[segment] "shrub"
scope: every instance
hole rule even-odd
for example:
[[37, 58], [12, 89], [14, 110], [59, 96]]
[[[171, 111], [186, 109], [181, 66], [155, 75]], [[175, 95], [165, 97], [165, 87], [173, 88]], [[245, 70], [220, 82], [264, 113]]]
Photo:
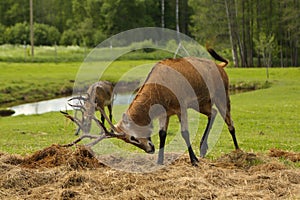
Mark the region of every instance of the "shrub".
[[93, 40], [94, 46], [96, 46], [106, 39], [106, 35], [100, 30], [99, 30], [95, 31], [95, 32], [93, 36]]
[[34, 39], [35, 45], [54, 45], [54, 44], [59, 42], [60, 38], [60, 33], [57, 28], [44, 24], [40, 24], [36, 23], [34, 27]]
[[[28, 23], [24, 22], [25, 23], [17, 23], [13, 26], [6, 28], [6, 29], [4, 33], [4, 42], [2, 43], [19, 44], [24, 44], [25, 41], [28, 45], [30, 42], [30, 28]], [[52, 45], [59, 41], [60, 35], [60, 33], [57, 28], [44, 24], [35, 23], [34, 26], [34, 41], [35, 45]], [[1, 42], [1, 37], [0, 39], [0, 44]], [[1, 32], [1, 27], [0, 30]]]
[[79, 34], [75, 31], [71, 29], [67, 29], [69, 30], [64, 31], [61, 37], [60, 42], [61, 45], [69, 46], [70, 45], [79, 45], [80, 38]]
[[22, 44], [25, 43], [23, 42], [30, 43], [30, 39], [29, 38], [30, 32], [29, 25], [25, 22], [23, 23], [17, 23], [13, 26], [6, 29], [4, 34], [5, 40], [6, 43], [15, 44]]
[[[4, 34], [0, 34], [0, 45], [5, 44], [5, 38]], [[5, 26], [0, 23], [0, 33], [5, 33], [5, 28], [6, 30]]]

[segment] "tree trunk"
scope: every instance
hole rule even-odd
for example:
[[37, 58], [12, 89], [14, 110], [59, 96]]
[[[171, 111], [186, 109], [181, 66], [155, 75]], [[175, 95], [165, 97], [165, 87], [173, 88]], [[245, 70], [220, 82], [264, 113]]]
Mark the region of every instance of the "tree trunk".
[[[256, 2], [256, 9], [257, 7], [256, 12], [256, 23], [257, 25], [256, 30], [257, 28], [256, 32], [257, 30], [256, 34], [256, 38], [259, 39], [260, 27], [260, 19], [259, 17], [261, 13], [260, 12], [260, 7], [259, 2], [260, 2], [262, 1], [258, 0]], [[261, 58], [259, 52], [257, 55], [258, 60], [257, 62], [257, 66], [261, 67]]]
[[234, 43], [235, 38], [234, 37], [232, 17], [230, 16], [232, 16], [232, 12], [230, 11], [229, 6], [227, 0], [225, 0], [225, 4], [226, 12], [228, 23], [229, 32], [230, 42], [232, 50], [232, 55], [233, 59], [234, 67], [238, 67], [238, 61], [237, 46], [235, 41]]
[[165, 18], [164, 20], [165, 16], [165, 1], [163, 0], [161, 0], [161, 27], [164, 28], [165, 28]]
[[176, 28], [177, 34], [179, 37], [179, 0], [176, 0]]

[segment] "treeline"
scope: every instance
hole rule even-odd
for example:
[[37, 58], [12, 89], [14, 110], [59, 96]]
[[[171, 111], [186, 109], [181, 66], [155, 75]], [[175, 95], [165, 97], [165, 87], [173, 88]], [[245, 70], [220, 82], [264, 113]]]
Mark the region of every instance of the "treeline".
[[[33, 4], [35, 28], [35, 44], [40, 45], [48, 45], [48, 43], [66, 45], [78, 45], [95, 46], [108, 37], [128, 29], [147, 26], [156, 27], [161, 27], [161, 1], [157, 0], [66, 0], [33, 0]], [[1, 14], [0, 29], [3, 34], [0, 39], [0, 43], [22, 44], [29, 41], [29, 22], [30, 18], [29, 11], [29, 0], [6, 0], [0, 2], [0, 10]], [[175, 0], [166, 0], [164, 3], [164, 23], [166, 28], [175, 29], [176, 25], [175, 16]], [[181, 32], [188, 34], [189, 17], [192, 11], [188, 6], [187, 1], [179, 1], [179, 5], [181, 9], [180, 18]], [[44, 41], [43, 34], [52, 37]]]
[[189, 0], [190, 5], [193, 9], [191, 32], [201, 43], [209, 41], [225, 47], [229, 47], [232, 52], [232, 56], [235, 66], [249, 67], [254, 66], [299, 66], [299, 51], [300, 45], [299, 41], [300, 35], [300, 1], [294, 0], [243, 0], [239, 1], [235, 0]]
[[[33, 0], [35, 45], [77, 45], [94, 47], [106, 38], [123, 31], [134, 28], [148, 26], [163, 27], [175, 30], [178, 29], [182, 32], [194, 38], [202, 44], [207, 44], [216, 48], [224, 54], [231, 57], [235, 66], [245, 67], [260, 66], [299, 66], [300, 30], [300, 1], [294, 0], [245, 0], [241, 1], [233, 0], [113, 0]], [[0, 3], [1, 16], [0, 21], [0, 44], [29, 44], [29, 0], [5, 0]]]

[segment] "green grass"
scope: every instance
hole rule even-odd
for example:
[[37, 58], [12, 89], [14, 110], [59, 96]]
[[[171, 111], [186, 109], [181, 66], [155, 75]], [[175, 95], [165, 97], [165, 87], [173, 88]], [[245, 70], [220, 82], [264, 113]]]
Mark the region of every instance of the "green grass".
[[[92, 50], [96, 51], [97, 57], [90, 57], [90, 59], [103, 60], [111, 60], [111, 48], [100, 48], [102, 49], [74, 46], [35, 46], [34, 51], [34, 57], [31, 56], [31, 48], [28, 44], [25, 49], [24, 45], [0, 45], [0, 62], [15, 62], [22, 63], [26, 62], [31, 63], [46, 63], [50, 62], [52, 63], [83, 62]], [[143, 49], [133, 51], [134, 47], [113, 47], [113, 54], [117, 54], [118, 52], [131, 51], [130, 53], [125, 54], [118, 58], [118, 60], [159, 60], [168, 57], [173, 57], [173, 53], [161, 50], [155, 50], [147, 52]], [[135, 48], [144, 48], [138, 46]]]
[[[272, 148], [278, 148], [286, 150], [300, 152], [300, 125], [299, 121], [300, 117], [299, 111], [300, 105], [300, 69], [298, 68], [282, 69], [276, 68], [270, 70], [270, 81], [273, 83], [271, 88], [238, 94], [231, 96], [232, 112], [232, 116], [235, 123], [237, 138], [242, 149], [247, 151], [264, 152]], [[243, 77], [249, 81], [258, 80], [264, 80], [264, 69], [227, 69], [229, 76], [235, 81]], [[229, 132], [225, 128], [212, 154], [218, 154], [221, 152], [228, 152], [228, 150], [233, 148], [233, 146]]]
[[[157, 61], [151, 60], [120, 60], [114, 62], [106, 69], [102, 75], [99, 72], [106, 62], [100, 62], [90, 63], [68, 62], [70, 63], [20, 63], [0, 62], [0, 78], [1, 82], [0, 89], [0, 108], [3, 108], [23, 103], [34, 102], [46, 99], [51, 99], [57, 97], [65, 96], [71, 94], [74, 86], [74, 81], [80, 80], [80, 76], [89, 75], [86, 79], [90, 79], [90, 75], [95, 75], [97, 79], [108, 80], [113, 82], [124, 81], [143, 80], [153, 65]], [[247, 79], [242, 79], [237, 69], [236, 71], [238, 77], [233, 79], [231, 83], [232, 87], [253, 88], [262, 88], [266, 87], [263, 76], [263, 74], [256, 78], [248, 78], [253, 77], [250, 73]], [[258, 72], [254, 68], [253, 73], [263, 73], [262, 69], [258, 69]]]
[[26, 48], [22, 45], [10, 45], [1, 45], [0, 48], [1, 49], [0, 54], [0, 61], [5, 62], [56, 62], [54, 63], [61, 62], [82, 62], [88, 53], [89, 53], [90, 49], [82, 47], [74, 46], [65, 47], [63, 46], [36, 46], [34, 49], [34, 58], [31, 57], [31, 49], [30, 45], [27, 45]]
[[4, 107], [26, 102], [31, 102], [65, 95], [71, 93], [76, 73], [80, 65], [79, 63], [56, 64], [54, 63], [6, 63], [0, 62], [0, 72], [1, 70], [0, 78], [1, 82], [0, 89], [0, 107]]
[[[0, 89], [0, 108], [2, 108], [22, 103], [33, 102], [72, 94], [74, 83], [76, 79], [77, 73], [81, 66], [81, 63], [18, 63], [0, 62], [0, 78], [1, 82]], [[153, 61], [141, 60], [136, 61], [115, 61], [106, 71], [101, 78], [109, 81], [116, 82], [121, 79], [127, 80], [137, 79], [136, 75], [141, 75], [144, 73], [137, 73], [133, 76], [121, 78], [122, 74], [135, 67], [135, 66], [142, 65], [146, 63], [153, 63]], [[97, 62], [96, 71], [99, 67], [99, 62]]]
[[[236, 94], [231, 96], [232, 116], [236, 129], [237, 138], [240, 146], [243, 150], [266, 153], [272, 148], [278, 148], [290, 151], [300, 152], [300, 125], [299, 121], [300, 93], [300, 68], [290, 68], [282, 69], [273, 67], [270, 71], [270, 78], [267, 82], [271, 83], [271, 87], [264, 89], [248, 92]], [[0, 151], [12, 153], [27, 154], [48, 146], [54, 143], [60, 144], [70, 142], [76, 138], [73, 134], [75, 130], [75, 126], [64, 118], [60, 113], [55, 112], [40, 115], [5, 117], [0, 118]], [[37, 84], [32, 87], [44, 82], [45, 78], [54, 79], [51, 82], [66, 80], [73, 80], [76, 72], [78, 68], [77, 64], [64, 66], [53, 64], [46, 66], [40, 65], [41, 70], [50, 70], [46, 76], [39, 69], [37, 64], [25, 65], [30, 69], [33, 77], [41, 77], [33, 83], [25, 75], [20, 79], [22, 73], [17, 71], [19, 65], [4, 63], [8, 66], [2, 68], [1, 80], [6, 79], [6, 87], [12, 87], [20, 81], [26, 82], [28, 87], [32, 84]], [[266, 80], [265, 69], [241, 69], [228, 68], [226, 69], [232, 83], [236, 84], [242, 82], [254, 83], [255, 82], [264, 84]], [[207, 157], [215, 158], [234, 149], [233, 143], [225, 125], [224, 126], [218, 141]], [[193, 144], [196, 154], [199, 155], [199, 141], [207, 121], [205, 117], [201, 115], [199, 123], [201, 123], [196, 138]], [[168, 142], [174, 138], [179, 129], [178, 120], [174, 117], [171, 121], [169, 131]], [[128, 69], [132, 69], [136, 65], [140, 65], [148, 61], [119, 61], [113, 64], [117, 66], [121, 65]], [[124, 72], [112, 67], [111, 72], [107, 72], [105, 76], [113, 78], [119, 76]], [[115, 106], [114, 114], [116, 119], [119, 119], [126, 106]], [[131, 148], [138, 151], [135, 147], [126, 145], [121, 141], [114, 142], [123, 148]], [[193, 112], [190, 116], [190, 122], [192, 125], [199, 115]], [[153, 139], [154, 143], [158, 146], [157, 126], [156, 124]], [[15, 77], [20, 77], [16, 83], [12, 82]], [[180, 138], [178, 142], [184, 145], [184, 141]], [[7, 72], [11, 66], [11, 73]], [[66, 70], [66, 74], [62, 73]], [[54, 72], [50, 69], [55, 69]]]

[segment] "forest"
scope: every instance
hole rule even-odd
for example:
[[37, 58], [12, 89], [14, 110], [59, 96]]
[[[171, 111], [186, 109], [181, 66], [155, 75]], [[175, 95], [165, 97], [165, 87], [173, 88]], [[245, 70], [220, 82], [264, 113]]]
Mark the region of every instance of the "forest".
[[[299, 66], [300, 32], [300, 1], [296, 0], [181, 0], [73, 0], [33, 0], [34, 40], [34, 44], [38, 46], [64, 45], [62, 46], [75, 45], [93, 47], [114, 34], [137, 27], [161, 27], [176, 30], [190, 36], [203, 45], [207, 44], [226, 54], [230, 57], [235, 67], [273, 67], [282, 67]], [[0, 2], [0, 45], [5, 44], [21, 45], [30, 44], [30, 0], [6, 0]]]

